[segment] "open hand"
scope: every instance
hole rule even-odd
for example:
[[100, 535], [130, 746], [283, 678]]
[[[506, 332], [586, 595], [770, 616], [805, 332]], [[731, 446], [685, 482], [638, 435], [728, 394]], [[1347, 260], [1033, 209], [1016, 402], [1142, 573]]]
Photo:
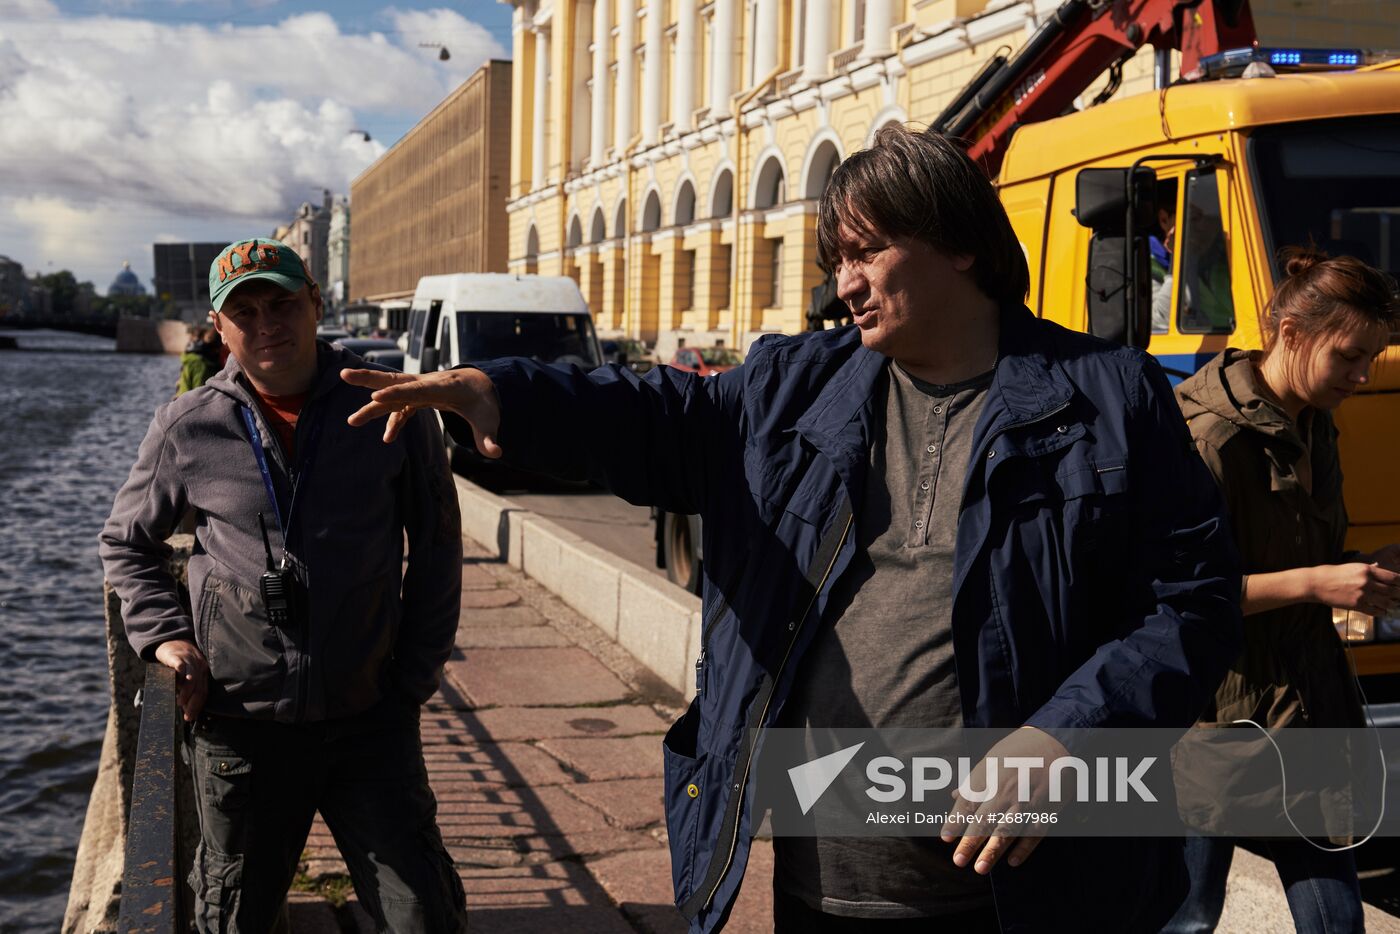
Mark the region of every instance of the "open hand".
[[495, 439], [500, 424], [500, 408], [493, 385], [482, 371], [470, 367], [417, 375], [358, 369], [343, 369], [340, 376], [347, 384], [372, 389], [371, 402], [352, 414], [347, 421], [357, 427], [384, 416], [388, 416], [383, 439], [386, 444], [393, 441], [408, 418], [417, 408], [432, 408], [456, 414], [468, 422], [472, 429], [477, 450], [486, 458], [500, 458], [503, 452]]
[[[1025, 833], [1027, 829], [1034, 829], [1037, 824], [991, 823], [998, 816], [1023, 812], [1047, 812], [1058, 806], [1049, 805], [1049, 769], [1054, 760], [1070, 754], [1053, 736], [1038, 729], [1026, 727], [1012, 733], [993, 746], [968, 776], [964, 787], [977, 792], [991, 791], [986, 801], [976, 801], [955, 791], [951, 813], [981, 817], [977, 823], [950, 820], [942, 827], [941, 838], [946, 844], [961, 839], [954, 851], [953, 861], [959, 868], [972, 864], [976, 872], [984, 875], [990, 872], [1000, 858], [1008, 854], [1008, 865], [1018, 866], [1028, 858], [1044, 837], [1044, 833]], [[997, 759], [998, 766], [995, 785], [988, 790], [987, 759]]]
[[1374, 616], [1388, 616], [1400, 601], [1400, 575], [1378, 564], [1353, 562], [1340, 565], [1324, 565], [1312, 568], [1312, 581], [1311, 590], [1314, 601], [1338, 609], [1354, 610]]
[[155, 659], [176, 672], [177, 702], [187, 723], [197, 720], [206, 700], [208, 692], [208, 662], [195, 644], [186, 640], [171, 640], [161, 643], [155, 650]]

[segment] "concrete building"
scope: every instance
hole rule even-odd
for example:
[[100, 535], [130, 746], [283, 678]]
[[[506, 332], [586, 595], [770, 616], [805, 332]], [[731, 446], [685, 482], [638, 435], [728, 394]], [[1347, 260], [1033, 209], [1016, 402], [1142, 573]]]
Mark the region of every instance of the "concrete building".
[[[841, 158], [867, 145], [885, 123], [932, 121], [1000, 45], [1018, 49], [1061, 0], [514, 0], [514, 63], [509, 249], [511, 271], [572, 275], [579, 282], [603, 334], [653, 340], [663, 361], [678, 344], [746, 346], [764, 333], [800, 331], [810, 288], [823, 278], [816, 264], [816, 213], [819, 196]], [[1253, 0], [1255, 20], [1264, 45], [1306, 35], [1309, 45], [1400, 46], [1400, 5], [1361, 0], [1341, 10], [1323, 0]], [[1151, 49], [1126, 66], [1120, 96], [1151, 88]]]
[[348, 201], [344, 196], [336, 196], [333, 200], [328, 229], [327, 260], [327, 274], [329, 287], [324, 296], [330, 308], [339, 308], [346, 304], [350, 295], [349, 269], [350, 247], [350, 209]]
[[351, 200], [355, 213], [355, 247], [351, 255], [350, 272], [354, 300], [375, 302], [409, 297], [422, 275], [468, 272], [505, 272], [507, 267], [507, 224], [505, 205], [510, 174], [512, 129], [510, 61], [490, 61], [477, 70], [351, 184]]
[[328, 252], [331, 217], [334, 200], [329, 190], [323, 190], [322, 204], [317, 207], [306, 201], [298, 208], [293, 218], [287, 225], [279, 227], [273, 232], [273, 238], [289, 245], [300, 255], [320, 288], [324, 299], [329, 296], [329, 257]]
[[173, 303], [182, 319], [193, 322], [202, 321], [210, 308], [208, 273], [210, 266], [227, 243], [153, 243], [155, 293], [158, 300]]

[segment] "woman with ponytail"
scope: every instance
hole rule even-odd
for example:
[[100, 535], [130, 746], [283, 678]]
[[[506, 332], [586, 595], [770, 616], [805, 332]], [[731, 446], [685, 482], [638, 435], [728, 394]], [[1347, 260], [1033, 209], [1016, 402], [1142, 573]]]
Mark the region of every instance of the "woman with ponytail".
[[[1246, 649], [1224, 680], [1201, 722], [1220, 725], [1248, 719], [1270, 730], [1288, 726], [1361, 727], [1366, 722], [1349, 662], [1332, 621], [1331, 607], [1380, 616], [1390, 613], [1400, 600], [1400, 545], [1391, 545], [1369, 556], [1343, 552], [1347, 523], [1333, 411], [1369, 382], [1373, 364], [1389, 344], [1399, 316], [1392, 278], [1356, 259], [1294, 249], [1283, 255], [1285, 274], [1266, 310], [1266, 350], [1249, 352], [1230, 347], [1177, 388], [1177, 396], [1198, 451], [1224, 492], [1245, 574], [1241, 593]], [[1362, 904], [1351, 852], [1326, 852], [1297, 837], [1261, 842], [1275, 863], [1298, 931], [1363, 931]], [[1227, 837], [1191, 837], [1186, 842], [1191, 892], [1165, 932], [1213, 931], [1220, 915], [1235, 842]], [[1228, 799], [1229, 788], [1193, 788], [1177, 776], [1183, 813], [1199, 827], [1212, 823], [1204, 799]]]

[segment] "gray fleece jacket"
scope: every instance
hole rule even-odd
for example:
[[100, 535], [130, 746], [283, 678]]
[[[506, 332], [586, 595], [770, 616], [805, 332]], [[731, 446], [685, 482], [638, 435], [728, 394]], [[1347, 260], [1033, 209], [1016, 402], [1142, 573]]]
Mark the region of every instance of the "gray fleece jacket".
[[[128, 639], [141, 656], [150, 661], [158, 644], [175, 638], [194, 641], [209, 660], [211, 678], [206, 710], [218, 714], [293, 722], [338, 718], [364, 711], [388, 694], [405, 695], [421, 703], [433, 694], [454, 641], [460, 607], [461, 545], [458, 504], [436, 418], [412, 418], [394, 443], [385, 445], [377, 428], [350, 428], [345, 419], [368, 400], [369, 391], [344, 384], [339, 369], [371, 366], [350, 352], [321, 342], [318, 346], [318, 375], [295, 427], [296, 465], [290, 464], [257, 405], [236, 358], [205, 385], [159, 407], [100, 537], [99, 551], [108, 580], [121, 598]], [[255, 417], [284, 513], [290, 498], [293, 470], [303, 469], [313, 427], [320, 427], [288, 531], [288, 551], [304, 569], [310, 598], [306, 623], [286, 629], [268, 624], [258, 586], [266, 562], [256, 514], [265, 513], [274, 554], [280, 557], [283, 543], [240, 411], [246, 405]], [[170, 552], [166, 540], [188, 508], [199, 516], [188, 576], [193, 618], [182, 606], [176, 582], [164, 567]]]

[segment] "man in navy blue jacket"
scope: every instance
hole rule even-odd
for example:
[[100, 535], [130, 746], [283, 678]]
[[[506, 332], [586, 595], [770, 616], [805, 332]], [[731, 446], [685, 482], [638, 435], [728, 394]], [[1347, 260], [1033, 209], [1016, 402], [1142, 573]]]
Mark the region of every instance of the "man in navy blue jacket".
[[[763, 730], [770, 727], [1016, 727], [1017, 753], [1053, 758], [1066, 752], [1053, 734], [1070, 728], [1190, 726], [1240, 647], [1239, 576], [1215, 485], [1194, 455], [1167, 381], [1150, 357], [1039, 321], [1023, 305], [1030, 280], [1023, 252], [990, 184], [955, 145], [894, 126], [839, 167], [820, 203], [819, 250], [854, 318], [854, 328], [760, 339], [743, 367], [707, 380], [662, 367], [642, 378], [616, 366], [585, 373], [514, 359], [420, 377], [347, 371], [347, 381], [377, 390], [352, 424], [388, 414], [387, 438], [417, 406], [438, 407], [456, 437], [531, 469], [594, 480], [626, 500], [704, 517], [704, 627], [695, 701], [664, 739], [666, 805], [677, 904], [697, 933], [721, 928], [742, 880], [755, 821], [749, 767]], [[1179, 839], [945, 838], [775, 838], [775, 919], [779, 930], [1157, 930], [1186, 893]]]

